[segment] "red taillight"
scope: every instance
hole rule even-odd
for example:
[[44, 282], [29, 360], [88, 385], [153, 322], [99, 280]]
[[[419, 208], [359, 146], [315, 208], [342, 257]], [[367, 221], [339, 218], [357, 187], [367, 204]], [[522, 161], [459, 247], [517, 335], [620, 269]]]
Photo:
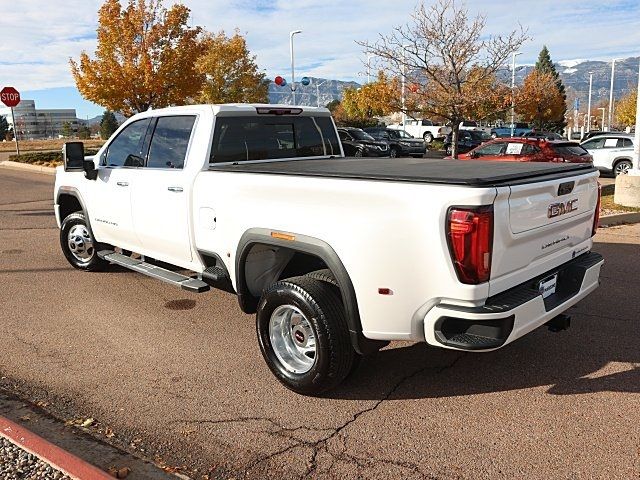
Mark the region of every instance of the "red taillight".
[[447, 233], [450, 252], [459, 280], [466, 284], [478, 284], [488, 281], [490, 277], [492, 248], [493, 244], [493, 206], [487, 206], [473, 208], [461, 207], [451, 207], [448, 212]]
[[594, 221], [592, 229], [592, 237], [596, 234], [599, 222], [601, 204], [601, 200], [602, 188], [601, 184], [598, 181], [598, 195], [595, 213], [594, 216]]

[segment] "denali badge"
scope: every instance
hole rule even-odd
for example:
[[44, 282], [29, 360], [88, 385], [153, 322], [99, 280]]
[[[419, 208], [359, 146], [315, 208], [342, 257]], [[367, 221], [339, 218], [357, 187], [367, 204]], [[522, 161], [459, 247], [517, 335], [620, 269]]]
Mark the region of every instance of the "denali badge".
[[549, 205], [547, 214], [548, 218], [552, 218], [563, 215], [570, 212], [577, 210], [577, 205], [578, 199], [574, 199], [564, 202], [556, 203]]

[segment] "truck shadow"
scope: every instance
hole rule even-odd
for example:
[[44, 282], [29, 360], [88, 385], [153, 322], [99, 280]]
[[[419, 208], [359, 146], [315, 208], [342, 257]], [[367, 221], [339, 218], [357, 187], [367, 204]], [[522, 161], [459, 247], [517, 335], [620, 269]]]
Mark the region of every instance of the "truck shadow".
[[462, 396], [547, 386], [546, 393], [556, 395], [585, 394], [599, 392], [640, 393], [640, 330], [637, 323], [640, 312], [637, 299], [640, 294], [640, 246], [631, 244], [598, 243], [593, 250], [603, 254], [606, 262], [602, 271], [600, 288], [567, 312], [572, 316], [572, 327], [567, 331], [552, 334], [544, 326], [498, 351], [487, 353], [466, 353], [444, 350], [421, 343], [412, 345], [395, 343], [367, 359], [345, 384], [327, 395], [333, 398], [379, 400]]

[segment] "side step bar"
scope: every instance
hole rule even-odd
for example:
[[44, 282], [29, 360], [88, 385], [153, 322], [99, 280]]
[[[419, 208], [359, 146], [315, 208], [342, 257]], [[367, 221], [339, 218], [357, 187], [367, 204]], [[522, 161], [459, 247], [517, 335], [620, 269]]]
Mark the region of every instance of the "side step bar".
[[210, 286], [206, 283], [200, 280], [193, 278], [147, 263], [141, 260], [132, 258], [115, 252], [112, 250], [102, 250], [97, 253], [98, 257], [112, 263], [165, 282], [195, 293], [202, 293], [210, 290]]

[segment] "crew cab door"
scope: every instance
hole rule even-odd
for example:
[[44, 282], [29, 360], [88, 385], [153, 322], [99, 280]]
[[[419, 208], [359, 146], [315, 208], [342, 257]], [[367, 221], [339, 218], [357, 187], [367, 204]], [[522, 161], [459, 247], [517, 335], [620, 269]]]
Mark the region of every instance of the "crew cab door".
[[97, 240], [129, 250], [139, 251], [140, 243], [133, 226], [131, 211], [131, 190], [135, 182], [136, 171], [143, 165], [150, 122], [149, 117], [131, 123], [122, 129], [101, 154], [98, 167], [98, 173], [96, 181], [92, 182], [89, 190], [90, 202], [88, 209], [93, 232]]
[[135, 184], [131, 191], [131, 204], [133, 224], [137, 235], [141, 243], [141, 253], [175, 264], [183, 264], [192, 260], [189, 219], [191, 215], [189, 197], [194, 174], [184, 169], [193, 128], [196, 120], [196, 115], [173, 115], [154, 118], [150, 127], [151, 131], [148, 152], [144, 168], [138, 170]]

